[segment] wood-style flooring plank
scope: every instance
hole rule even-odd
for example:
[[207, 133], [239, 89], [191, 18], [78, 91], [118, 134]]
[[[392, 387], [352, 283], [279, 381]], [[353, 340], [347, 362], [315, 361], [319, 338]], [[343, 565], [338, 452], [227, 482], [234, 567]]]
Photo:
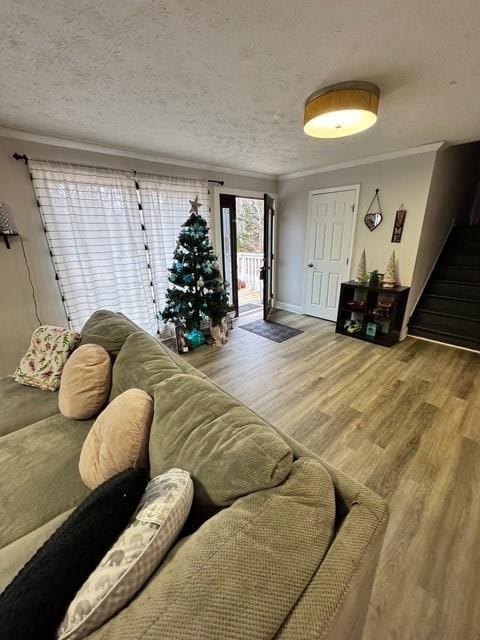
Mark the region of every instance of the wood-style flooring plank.
[[[329, 462], [389, 499], [391, 517], [377, 573], [363, 640], [479, 640], [480, 630], [480, 354], [409, 338], [390, 349], [335, 334], [333, 323], [278, 311], [274, 320], [305, 331], [280, 345], [236, 327], [224, 348], [203, 347], [185, 357], [212, 378], [217, 384]], [[255, 317], [247, 316], [239, 322], [250, 322]]]

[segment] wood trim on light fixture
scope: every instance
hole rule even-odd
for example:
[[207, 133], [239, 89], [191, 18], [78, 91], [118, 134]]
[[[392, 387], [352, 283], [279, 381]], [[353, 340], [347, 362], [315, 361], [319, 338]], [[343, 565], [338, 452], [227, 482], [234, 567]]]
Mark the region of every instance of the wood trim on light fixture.
[[378, 112], [379, 98], [380, 92], [378, 87], [372, 83], [361, 81], [351, 81], [330, 85], [317, 91], [310, 96], [305, 103], [304, 116], [304, 126], [319, 116], [329, 113], [351, 110], [357, 110], [370, 112], [376, 116]]

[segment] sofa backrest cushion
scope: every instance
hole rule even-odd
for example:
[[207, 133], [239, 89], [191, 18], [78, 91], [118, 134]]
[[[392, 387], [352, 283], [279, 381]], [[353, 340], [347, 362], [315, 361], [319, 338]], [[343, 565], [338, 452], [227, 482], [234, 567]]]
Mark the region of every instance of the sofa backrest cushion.
[[73, 419], [88, 419], [98, 414], [108, 399], [111, 385], [111, 360], [107, 351], [99, 345], [93, 344], [81, 345], [70, 357], [63, 368], [58, 399], [59, 410], [64, 416]]
[[245, 496], [210, 519], [183, 543], [172, 550], [146, 587], [128, 607], [92, 636], [91, 640], [106, 638], [128, 638], [132, 640], [155, 638], [210, 640], [214, 638], [261, 640], [272, 638], [315, 574], [330, 545], [334, 530], [335, 504], [333, 487], [330, 475], [319, 461], [302, 458], [293, 463], [289, 477], [279, 486]]
[[81, 331], [81, 336], [79, 346], [92, 343], [97, 344], [105, 348], [114, 359], [129, 335], [140, 330], [140, 328], [122, 314], [106, 310], [98, 310], [88, 319]]
[[200, 374], [185, 361], [174, 358], [174, 354], [157, 340], [143, 331], [139, 331], [128, 336], [114, 364], [112, 374], [112, 386], [110, 400], [130, 388], [139, 388], [153, 396], [154, 389], [157, 384], [174, 375], [181, 373]]
[[187, 374], [181, 374], [164, 381], [156, 387], [154, 412], [149, 445], [151, 476], [155, 476], [173, 467], [179, 467], [191, 472], [195, 489], [193, 510], [206, 516], [222, 507], [230, 504], [239, 497], [280, 484], [289, 474], [293, 459], [292, 450], [278, 434], [261, 418], [207, 380]]

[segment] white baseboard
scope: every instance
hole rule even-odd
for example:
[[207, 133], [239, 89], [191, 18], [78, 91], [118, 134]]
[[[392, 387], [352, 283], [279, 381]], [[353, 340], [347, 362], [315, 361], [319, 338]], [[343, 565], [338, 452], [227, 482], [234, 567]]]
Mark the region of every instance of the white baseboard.
[[290, 304], [285, 302], [279, 301], [275, 301], [273, 306], [277, 309], [288, 311], [297, 314], [303, 314], [303, 308], [300, 306]]
[[425, 337], [408, 334], [408, 337], [415, 339], [429, 342], [450, 348], [452, 348], [471, 352], [477, 354], [480, 352], [474, 349], [469, 348], [458, 345], [456, 345], [431, 339]]

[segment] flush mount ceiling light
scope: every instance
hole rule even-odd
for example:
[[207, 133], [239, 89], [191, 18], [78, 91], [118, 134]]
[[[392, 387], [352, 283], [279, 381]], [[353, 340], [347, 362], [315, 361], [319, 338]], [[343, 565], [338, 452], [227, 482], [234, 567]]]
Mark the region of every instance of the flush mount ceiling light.
[[304, 120], [304, 131], [307, 135], [318, 138], [337, 138], [352, 135], [368, 129], [376, 122], [379, 102], [379, 90], [377, 86], [369, 82], [353, 81], [331, 85], [320, 90], [311, 95], [305, 103]]

